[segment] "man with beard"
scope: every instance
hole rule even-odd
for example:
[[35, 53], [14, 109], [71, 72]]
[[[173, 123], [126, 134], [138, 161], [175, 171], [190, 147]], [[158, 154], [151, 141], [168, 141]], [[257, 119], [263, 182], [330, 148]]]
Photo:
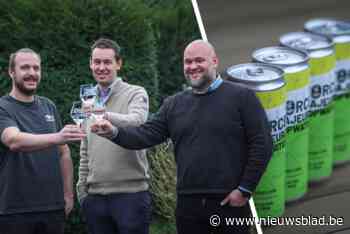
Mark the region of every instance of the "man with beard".
[[62, 234], [64, 230], [64, 217], [73, 209], [73, 190], [72, 185], [73, 175], [72, 162], [70, 156], [70, 151], [67, 142], [80, 141], [85, 135], [76, 125], [67, 125], [62, 129], [59, 115], [54, 104], [47, 98], [35, 95], [36, 91], [41, 79], [41, 66], [40, 56], [32, 50], [27, 48], [19, 50], [10, 56], [9, 65], [9, 74], [12, 80], [12, 89], [9, 94], [0, 98], [0, 134], [1, 138], [0, 151], [0, 234], [35, 234], [39, 233], [46, 234]]
[[192, 89], [186, 90], [168, 98], [153, 119], [138, 127], [117, 128], [105, 119], [91, 127], [92, 131], [126, 148], [135, 149], [147, 148], [163, 142], [170, 137], [174, 144], [177, 167], [177, 197], [176, 222], [178, 234], [201, 233], [201, 234], [218, 233], [230, 234], [235, 233], [248, 233], [250, 229], [246, 226], [226, 226], [223, 221], [219, 226], [218, 217], [224, 221], [225, 218], [246, 217], [250, 216], [248, 200], [251, 194], [255, 189], [267, 165], [272, 153], [272, 141], [269, 127], [265, 113], [260, 103], [253, 92], [236, 84], [222, 80], [217, 72], [218, 60], [213, 47], [207, 41], [197, 40], [189, 44], [184, 51], [184, 74]]
[[[87, 137], [82, 141], [80, 151], [79, 180], [77, 184], [77, 193], [88, 228], [90, 234], [148, 234], [151, 214], [151, 199], [148, 189], [149, 174], [148, 169], [148, 163], [145, 150], [128, 150], [94, 134], [88, 133]], [[129, 84], [117, 75], [122, 67], [122, 60], [119, 45], [112, 39], [100, 38], [91, 46], [90, 69], [97, 84], [97, 101], [106, 105], [106, 111], [104, 117], [117, 127], [131, 126], [138, 126], [146, 121], [148, 113], [148, 96], [144, 88]]]

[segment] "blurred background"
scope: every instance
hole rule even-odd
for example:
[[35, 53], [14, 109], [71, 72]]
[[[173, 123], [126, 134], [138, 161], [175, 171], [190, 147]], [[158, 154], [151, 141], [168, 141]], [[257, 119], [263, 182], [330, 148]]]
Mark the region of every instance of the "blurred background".
[[[8, 62], [10, 54], [21, 48], [26, 47], [32, 48], [42, 56], [42, 81], [38, 90], [38, 94], [50, 98], [56, 105], [65, 124], [73, 122], [69, 115], [70, 109], [73, 101], [79, 100], [79, 88], [80, 84], [95, 83], [89, 68], [90, 48], [94, 41], [101, 37], [106, 37], [117, 41], [121, 47], [121, 56], [123, 60], [123, 67], [119, 75], [130, 83], [145, 87], [150, 97], [150, 111], [156, 113], [164, 98], [182, 89], [182, 85], [185, 81], [182, 68], [183, 50], [189, 42], [200, 37], [190, 0], [37, 0], [16, 0], [10, 1], [0, 0], [0, 96], [5, 95], [10, 91], [11, 83], [8, 73]], [[165, 144], [148, 151], [149, 159], [151, 166], [151, 190], [153, 197], [153, 207], [154, 214], [150, 234], [175, 234], [174, 211], [176, 197], [175, 190], [176, 177], [175, 164], [171, 149]], [[80, 212], [79, 204], [75, 200], [75, 208], [67, 220], [65, 234], [87, 234], [86, 226]], [[75, 185], [78, 173], [79, 158], [79, 144], [70, 144], [75, 174]]]
[[268, 0], [261, 1], [255, 0], [239, 0], [231, 1], [219, 0], [215, 1], [205, 0], [199, 0], [198, 3], [208, 40], [213, 43], [220, 58], [220, 69], [223, 70], [229, 65], [247, 62], [251, 60], [251, 54], [255, 49], [273, 45], [277, 45], [279, 36], [285, 33], [290, 32], [303, 30], [304, 22], [312, 18], [319, 17], [333, 17], [350, 20], [350, 1], [346, 0], [310, 0], [304, 1], [298, 0], [290, 1]]
[[[278, 45], [278, 40], [281, 35], [289, 32], [298, 31], [302, 31], [304, 23], [311, 18], [326, 17], [350, 20], [350, 1], [346, 0], [334, 0], [330, 1], [320, 0], [313, 0], [303, 1], [299, 0], [291, 1], [267, 0], [263, 1], [253, 0], [241, 0], [229, 1], [219, 0], [215, 1], [205, 0], [200, 0], [198, 3], [200, 12], [208, 39], [214, 46], [218, 55], [220, 63], [219, 70], [224, 71], [228, 66], [251, 61], [251, 55], [254, 50], [262, 47]], [[343, 225], [327, 226], [316, 225], [314, 226], [275, 226], [263, 228], [265, 234], [283, 233], [290, 234], [303, 232], [306, 233], [329, 233], [346, 234], [350, 233], [350, 182], [349, 178], [350, 174], [350, 164], [345, 164], [334, 168], [332, 176], [324, 181], [311, 185], [307, 194], [300, 200], [293, 203], [287, 204], [284, 216], [289, 217], [311, 216], [315, 217], [330, 216], [343, 218]]]

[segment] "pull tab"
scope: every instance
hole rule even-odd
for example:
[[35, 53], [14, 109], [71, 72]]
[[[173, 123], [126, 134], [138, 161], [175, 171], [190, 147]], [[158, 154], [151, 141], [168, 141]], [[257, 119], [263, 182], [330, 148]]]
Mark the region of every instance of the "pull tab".
[[281, 53], [277, 53], [275, 54], [274, 54], [264, 57], [264, 60], [268, 62], [272, 62], [276, 61], [285, 60], [288, 58], [287, 54]]
[[256, 68], [249, 68], [247, 69], [247, 73], [249, 76], [253, 76], [257, 77], [255, 76], [260, 76], [264, 74], [264, 70], [260, 67]]
[[292, 42], [291, 44], [293, 47], [306, 48], [312, 43], [312, 39], [308, 37], [302, 37], [304, 38], [300, 38]]

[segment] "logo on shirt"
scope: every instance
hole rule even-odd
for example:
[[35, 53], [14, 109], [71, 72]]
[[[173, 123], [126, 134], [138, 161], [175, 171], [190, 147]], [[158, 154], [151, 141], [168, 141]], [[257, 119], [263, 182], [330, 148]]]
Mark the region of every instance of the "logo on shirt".
[[46, 114], [45, 117], [46, 121], [49, 122], [55, 122], [55, 119], [53, 115]]

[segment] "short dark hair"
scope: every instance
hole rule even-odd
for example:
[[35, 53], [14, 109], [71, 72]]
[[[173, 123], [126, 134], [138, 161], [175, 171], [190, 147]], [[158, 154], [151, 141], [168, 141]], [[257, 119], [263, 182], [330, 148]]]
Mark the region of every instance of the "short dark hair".
[[16, 63], [15, 65], [15, 60], [18, 53], [32, 53], [36, 55], [37, 56], [38, 56], [40, 62], [41, 60], [41, 58], [39, 54], [33, 50], [29, 48], [23, 48], [21, 49], [20, 49], [10, 55], [9, 62], [9, 67], [10, 71], [13, 71], [15, 67]]
[[113, 49], [115, 53], [115, 58], [117, 61], [121, 58], [120, 55], [121, 48], [120, 47], [115, 41], [105, 38], [101, 38], [97, 40], [96, 40], [92, 46], [91, 47], [91, 55], [95, 48], [108, 49]]

